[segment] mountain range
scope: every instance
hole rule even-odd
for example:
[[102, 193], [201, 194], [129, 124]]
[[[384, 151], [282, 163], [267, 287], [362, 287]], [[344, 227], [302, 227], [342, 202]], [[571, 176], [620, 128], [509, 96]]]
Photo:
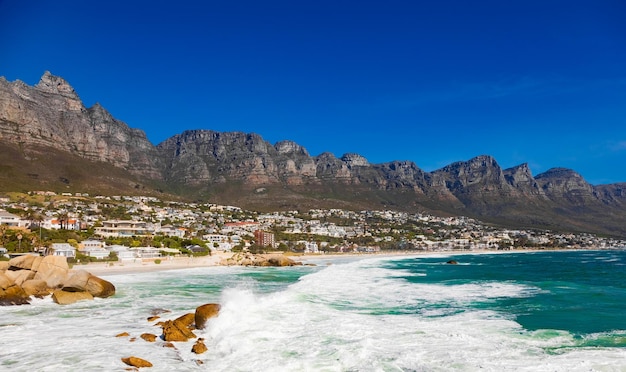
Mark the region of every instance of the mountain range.
[[460, 161], [431, 172], [423, 171], [412, 161], [393, 161], [372, 165], [360, 154], [348, 153], [339, 158], [328, 152], [312, 157], [304, 147], [292, 141], [282, 141], [273, 145], [254, 133], [187, 130], [153, 146], [144, 132], [116, 119], [98, 103], [87, 109], [73, 88], [62, 78], [45, 71], [38, 84], [30, 86], [18, 80], [11, 82], [0, 76], [0, 191], [25, 191], [44, 190], [116, 194], [161, 194], [186, 200], [230, 204], [256, 210], [277, 210], [323, 208], [362, 209], [390, 209], [448, 215], [464, 215], [507, 226], [596, 233], [626, 237], [626, 183], [593, 186], [572, 169], [554, 168], [533, 177], [527, 163], [503, 170], [490, 155], [481, 155], [466, 161]]

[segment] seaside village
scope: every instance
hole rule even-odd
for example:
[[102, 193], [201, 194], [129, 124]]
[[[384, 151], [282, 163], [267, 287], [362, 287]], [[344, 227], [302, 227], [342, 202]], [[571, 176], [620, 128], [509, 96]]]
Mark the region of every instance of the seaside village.
[[92, 196], [82, 193], [58, 193], [47, 191], [25, 193], [8, 193], [0, 196], [0, 260], [26, 254], [65, 256], [72, 265], [97, 261], [124, 262], [153, 261], [157, 263], [169, 257], [207, 255], [217, 251], [262, 253], [267, 252], [282, 252], [286, 254], [362, 254], [397, 251], [461, 251], [535, 249], [606, 249], [626, 246], [626, 241], [592, 235], [531, 230], [514, 230], [501, 228], [464, 217], [446, 217], [390, 211], [350, 211], [337, 209], [262, 213], [247, 211], [231, 206], [164, 201], [148, 196]]

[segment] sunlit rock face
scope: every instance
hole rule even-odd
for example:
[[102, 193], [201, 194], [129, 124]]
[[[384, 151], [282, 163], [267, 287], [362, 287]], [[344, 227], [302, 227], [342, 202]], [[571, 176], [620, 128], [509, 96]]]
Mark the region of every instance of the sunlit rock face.
[[147, 139], [143, 131], [135, 129], [116, 119], [99, 104], [86, 108], [73, 88], [62, 78], [46, 72], [34, 87], [29, 86], [20, 81], [10, 82], [0, 77], [0, 140], [20, 144], [25, 152], [34, 151], [46, 147], [68, 152], [89, 160], [105, 162], [130, 171], [135, 174], [152, 178], [160, 178], [159, 160], [155, 148]]

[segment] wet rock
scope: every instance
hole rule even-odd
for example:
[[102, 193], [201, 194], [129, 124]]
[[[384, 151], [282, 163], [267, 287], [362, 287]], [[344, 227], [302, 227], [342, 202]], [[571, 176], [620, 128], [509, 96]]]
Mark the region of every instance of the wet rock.
[[201, 354], [207, 351], [208, 349], [204, 343], [204, 339], [203, 338], [199, 338], [194, 344], [192, 347], [192, 352], [196, 354]]
[[51, 292], [50, 287], [49, 289], [45, 281], [38, 279], [31, 279], [26, 281], [21, 285], [26, 294], [30, 296], [43, 297], [49, 295]]
[[204, 329], [205, 326], [208, 319], [212, 318], [217, 316], [221, 308], [220, 304], [211, 303], [205, 304], [200, 306], [196, 308], [195, 315], [195, 325], [197, 329]]
[[152, 363], [144, 359], [132, 356], [124, 358], [120, 359], [126, 364], [133, 367], [140, 368], [148, 367], [152, 367], [153, 365]]
[[175, 319], [174, 322], [176, 322], [181, 325], [183, 325], [188, 328], [192, 329], [194, 324], [195, 318], [195, 314], [193, 313], [187, 313]]
[[163, 331], [162, 338], [165, 341], [182, 341], [184, 342], [197, 337], [184, 323], [176, 321], [166, 321], [163, 327]]
[[148, 342], [155, 342], [157, 337], [156, 335], [148, 333], [144, 333], [140, 335], [141, 338]]
[[24, 291], [20, 286], [12, 285], [5, 289], [0, 289], [0, 306], [19, 305], [24, 305], [30, 303], [30, 298]]
[[71, 292], [60, 290], [55, 290], [52, 294], [52, 298], [54, 302], [61, 305], [65, 305], [74, 303], [78, 301], [85, 300], [93, 300], [93, 296], [88, 292]]

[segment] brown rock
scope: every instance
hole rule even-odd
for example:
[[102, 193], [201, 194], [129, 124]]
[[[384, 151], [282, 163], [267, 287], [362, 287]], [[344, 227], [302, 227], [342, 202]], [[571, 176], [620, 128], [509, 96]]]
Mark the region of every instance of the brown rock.
[[42, 280], [36, 279], [31, 279], [25, 281], [22, 285], [23, 290], [25, 291], [27, 295], [31, 296], [42, 297], [49, 295], [51, 291], [46, 282]]
[[175, 345], [171, 342], [165, 342], [161, 345], [163, 346], [161, 347], [172, 348], [176, 349]]
[[5, 271], [9, 269], [10, 265], [9, 265], [8, 261], [0, 261], [0, 273]]
[[144, 333], [140, 335], [141, 338], [148, 342], [155, 342], [157, 337], [156, 335], [148, 333]]
[[68, 277], [63, 284], [63, 289], [67, 291], [86, 291], [87, 283], [92, 274], [86, 271], [87, 270], [77, 270], [72, 272]]
[[128, 337], [131, 335], [127, 332], [123, 332], [118, 334], [114, 337]]
[[32, 264], [31, 269], [32, 271], [37, 272], [41, 263], [42, 262], [44, 257], [40, 256], [36, 256]]
[[217, 316], [221, 308], [220, 304], [211, 303], [205, 304], [200, 306], [196, 308], [195, 315], [195, 325], [197, 329], [204, 329], [206, 325], [207, 320]]
[[63, 290], [72, 292], [73, 291], [88, 291], [92, 296], [104, 298], [111, 296], [115, 293], [115, 286], [111, 283], [92, 274], [84, 270], [77, 270], [66, 279], [63, 286]]
[[267, 261], [270, 266], [292, 266], [296, 265], [296, 262], [289, 258], [285, 256], [281, 255], [272, 255], [267, 258]]
[[151, 367], [154, 365], [148, 361], [138, 357], [130, 356], [131, 357], [122, 358], [121, 360], [127, 365], [139, 368], [147, 367]]
[[20, 286], [26, 281], [34, 278], [35, 276], [35, 272], [28, 270], [24, 269], [20, 269], [15, 271], [9, 270], [5, 272], [5, 275], [11, 279], [15, 284]]
[[196, 354], [201, 354], [207, 351], [208, 349], [204, 343], [204, 339], [203, 338], [199, 338], [194, 344], [192, 347], [192, 352]]
[[195, 322], [195, 317], [194, 313], [187, 313], [175, 319], [174, 321], [185, 326], [190, 329], [193, 328], [194, 320]]
[[9, 260], [9, 266], [13, 268], [21, 269], [26, 270], [31, 270], [34, 261], [37, 256], [29, 254], [25, 254], [25, 255], [18, 256], [13, 258]]
[[34, 279], [40, 279], [46, 281], [46, 282], [50, 288], [60, 288], [65, 281], [66, 281], [69, 270], [66, 257], [60, 256], [46, 256], [42, 259]]
[[158, 319], [160, 319], [160, 317], [158, 316], [152, 316], [148, 318], [147, 319], [148, 322], [153, 322]]
[[93, 296], [88, 292], [71, 292], [60, 290], [55, 290], [52, 294], [52, 298], [55, 303], [62, 305], [70, 304], [82, 300], [93, 300]]
[[159, 308], [153, 308], [150, 313], [154, 316], [166, 313], [170, 313], [171, 311], [171, 310]]
[[175, 321], [166, 321], [163, 327], [163, 333], [162, 337], [164, 341], [187, 341], [190, 339], [198, 337], [183, 323]]
[[88, 280], [86, 289], [90, 293], [95, 297], [106, 298], [111, 296], [115, 294], [115, 286], [111, 283], [101, 278], [92, 275]]
[[5, 273], [0, 273], [0, 289], [4, 290], [14, 285], [15, 284], [13, 280], [9, 277], [4, 274]]
[[24, 291], [21, 287], [16, 285], [13, 285], [5, 289], [0, 289], [0, 306], [15, 305], [22, 305], [30, 303], [30, 298]]

